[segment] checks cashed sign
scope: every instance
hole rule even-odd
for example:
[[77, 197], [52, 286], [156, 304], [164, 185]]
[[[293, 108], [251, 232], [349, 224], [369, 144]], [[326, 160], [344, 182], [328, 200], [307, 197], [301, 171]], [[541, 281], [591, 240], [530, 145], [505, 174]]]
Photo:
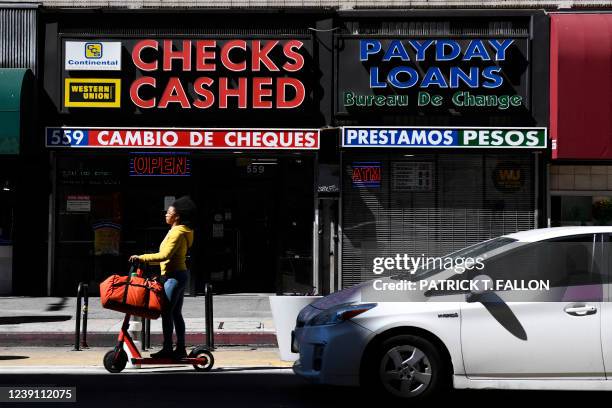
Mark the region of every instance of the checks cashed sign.
[[386, 127], [382, 128], [362, 127], [342, 127], [342, 147], [384, 147], [407, 148], [525, 148], [538, 149], [547, 147], [547, 128], [489, 128], [475, 127], [471, 128], [465, 127], [450, 128], [442, 127]]
[[320, 133], [318, 129], [255, 129], [181, 128], [73, 128], [66, 127], [57, 128], [48, 127], [46, 131], [46, 147], [83, 148], [144, 148], [167, 149], [177, 148], [206, 149], [257, 149], [278, 150], [283, 149], [300, 150], [319, 150], [319, 143]]

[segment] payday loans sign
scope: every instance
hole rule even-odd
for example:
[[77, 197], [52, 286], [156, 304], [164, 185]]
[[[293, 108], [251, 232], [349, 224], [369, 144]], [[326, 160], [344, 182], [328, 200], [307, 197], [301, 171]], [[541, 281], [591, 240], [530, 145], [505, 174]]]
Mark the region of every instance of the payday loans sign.
[[342, 40], [343, 46], [339, 48], [339, 66], [337, 111], [344, 112], [371, 110], [386, 111], [416, 111], [443, 112], [450, 109], [460, 112], [478, 112], [486, 111], [509, 112], [529, 108], [528, 93], [528, 40], [512, 38], [459, 38], [455, 39], [431, 38], [412, 39], [408, 38], [363, 39], [350, 37]]
[[518, 148], [539, 149], [547, 147], [547, 128], [445, 128], [441, 127], [431, 128], [413, 127], [415, 128], [397, 127], [374, 128], [366, 127], [342, 127], [342, 147], [349, 147], [441, 148]]

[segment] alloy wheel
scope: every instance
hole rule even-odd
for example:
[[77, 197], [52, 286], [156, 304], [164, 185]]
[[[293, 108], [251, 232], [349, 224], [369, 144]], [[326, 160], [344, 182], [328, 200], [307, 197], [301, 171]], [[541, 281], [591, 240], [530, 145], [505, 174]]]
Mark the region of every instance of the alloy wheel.
[[389, 349], [384, 355], [381, 361], [379, 369], [379, 374], [381, 382], [385, 389], [397, 397], [408, 398], [412, 398], [417, 396], [424, 392], [428, 387], [432, 379], [432, 369], [431, 364], [427, 356], [423, 351], [416, 347], [408, 345], [401, 345]]

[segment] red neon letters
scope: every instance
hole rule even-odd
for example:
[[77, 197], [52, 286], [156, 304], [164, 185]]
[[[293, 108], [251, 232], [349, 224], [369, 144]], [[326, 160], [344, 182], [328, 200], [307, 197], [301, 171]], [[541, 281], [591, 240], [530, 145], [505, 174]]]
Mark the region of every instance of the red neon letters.
[[[300, 51], [304, 44], [297, 40], [282, 41], [276, 40], [231, 40], [227, 41], [207, 40], [157, 40], [148, 39], [137, 42], [132, 51], [132, 60], [135, 66], [144, 73], [167, 72], [205, 72], [209, 73], [226, 72], [217, 76], [200, 76], [193, 80], [188, 81], [178, 76], [172, 76], [165, 80], [152, 76], [140, 76], [130, 85], [130, 97], [135, 105], [143, 109], [159, 108], [163, 109], [173, 106], [179, 106], [183, 109], [233, 108], [244, 109], [290, 109], [299, 107], [305, 101], [306, 91], [303, 81], [290, 76], [278, 76], [283, 73], [291, 74], [303, 70], [305, 63], [305, 57]], [[233, 73], [244, 73], [244, 76], [233, 76]], [[266, 76], [265, 73], [278, 73], [274, 76]], [[262, 73], [251, 77], [249, 73]]]

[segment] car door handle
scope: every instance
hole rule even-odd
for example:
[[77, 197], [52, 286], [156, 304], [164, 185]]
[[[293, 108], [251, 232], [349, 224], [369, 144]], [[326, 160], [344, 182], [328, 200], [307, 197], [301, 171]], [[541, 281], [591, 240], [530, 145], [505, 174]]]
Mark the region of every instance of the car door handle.
[[585, 316], [594, 314], [597, 312], [597, 308], [594, 306], [587, 305], [581, 306], [576, 306], [572, 305], [564, 308], [564, 311], [568, 314], [574, 316]]

